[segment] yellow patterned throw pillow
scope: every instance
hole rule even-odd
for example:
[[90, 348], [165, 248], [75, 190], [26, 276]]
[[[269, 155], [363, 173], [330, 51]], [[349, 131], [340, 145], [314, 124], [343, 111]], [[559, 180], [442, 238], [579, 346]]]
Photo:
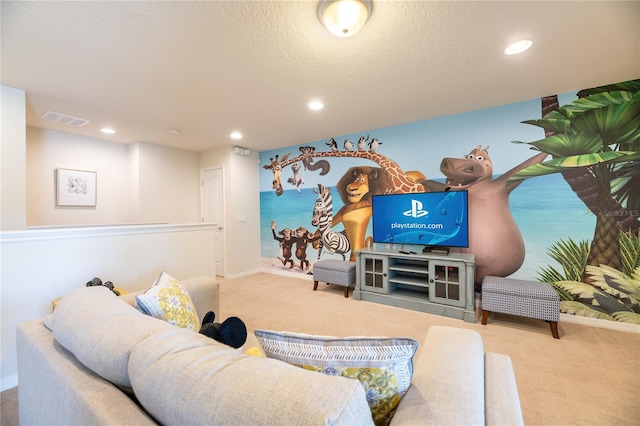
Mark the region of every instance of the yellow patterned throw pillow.
[[199, 332], [200, 324], [197, 313], [189, 294], [183, 286], [174, 278], [165, 272], [162, 272], [152, 287], [143, 293], [136, 296], [136, 307], [143, 313], [168, 322], [181, 328], [189, 328]]
[[388, 425], [401, 399], [409, 388], [413, 372], [413, 359], [419, 343], [411, 338], [351, 337], [343, 338], [261, 330], [256, 330], [255, 334], [266, 356], [284, 361], [295, 366], [329, 375], [341, 376], [358, 380], [364, 388], [371, 411], [373, 420], [376, 425]]

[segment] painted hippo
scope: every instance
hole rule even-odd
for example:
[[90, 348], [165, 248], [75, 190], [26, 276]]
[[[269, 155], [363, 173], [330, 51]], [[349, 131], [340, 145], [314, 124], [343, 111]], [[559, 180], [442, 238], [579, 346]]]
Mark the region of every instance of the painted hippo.
[[439, 169], [446, 177], [446, 187], [450, 190], [468, 190], [469, 198], [469, 225], [470, 241], [469, 248], [462, 251], [474, 254], [476, 264], [475, 281], [476, 285], [481, 284], [483, 278], [488, 275], [499, 276], [507, 276], [517, 271], [524, 264], [525, 248], [522, 236], [509, 208], [509, 194], [523, 181], [507, 186], [506, 181], [519, 171], [531, 165], [541, 163], [548, 154], [542, 153], [534, 156], [493, 180], [493, 167], [488, 152], [489, 147], [478, 146], [463, 158], [443, 158]]

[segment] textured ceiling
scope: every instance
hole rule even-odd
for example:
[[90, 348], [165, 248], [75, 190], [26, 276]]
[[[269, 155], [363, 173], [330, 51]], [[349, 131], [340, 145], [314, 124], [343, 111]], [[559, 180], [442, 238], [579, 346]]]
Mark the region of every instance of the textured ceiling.
[[[640, 1], [375, 1], [373, 13], [363, 30], [352, 38], [335, 38], [318, 22], [316, 1], [144, 1], [87, 1], [81, 2], [1, 1], [1, 84], [26, 90], [28, 125], [125, 143], [142, 141], [202, 151], [230, 144], [265, 150], [505, 104], [640, 77]], [[75, 128], [42, 120], [38, 117], [49, 110], [91, 120], [87, 127]], [[534, 40], [533, 48], [523, 54], [509, 57], [502, 52], [508, 43], [524, 37]], [[305, 105], [314, 98], [325, 102], [325, 110], [312, 112]], [[106, 125], [117, 129], [116, 135], [104, 135], [98, 130]], [[231, 131], [240, 130], [245, 137], [239, 142], [228, 137]], [[179, 135], [168, 134], [169, 128], [181, 128]]]

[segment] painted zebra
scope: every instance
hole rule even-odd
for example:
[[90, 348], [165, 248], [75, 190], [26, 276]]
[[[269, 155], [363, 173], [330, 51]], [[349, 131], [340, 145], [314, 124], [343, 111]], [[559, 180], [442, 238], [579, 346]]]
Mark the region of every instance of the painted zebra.
[[318, 227], [321, 237], [319, 241], [318, 254], [318, 260], [320, 260], [322, 251], [324, 246], [332, 254], [341, 254], [344, 260], [346, 260], [345, 253], [350, 252], [350, 243], [343, 231], [341, 232], [336, 232], [332, 230], [333, 209], [332, 200], [329, 189], [324, 187], [322, 184], [318, 184], [318, 192], [315, 188], [314, 193], [318, 194], [313, 212], [312, 224]]

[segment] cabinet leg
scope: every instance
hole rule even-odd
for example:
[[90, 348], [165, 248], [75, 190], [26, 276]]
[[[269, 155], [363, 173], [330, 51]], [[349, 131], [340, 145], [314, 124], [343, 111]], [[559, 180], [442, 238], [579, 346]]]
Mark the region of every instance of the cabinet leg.
[[483, 310], [482, 324], [485, 325], [487, 324], [488, 317], [489, 313], [489, 311], [485, 310]]
[[555, 339], [559, 339], [558, 329], [557, 324], [557, 322], [550, 322], [550, 326], [552, 334], [552, 335]]
[[318, 281], [316, 280], [314, 280], [314, 285], [313, 290], [316, 291], [318, 286]]

